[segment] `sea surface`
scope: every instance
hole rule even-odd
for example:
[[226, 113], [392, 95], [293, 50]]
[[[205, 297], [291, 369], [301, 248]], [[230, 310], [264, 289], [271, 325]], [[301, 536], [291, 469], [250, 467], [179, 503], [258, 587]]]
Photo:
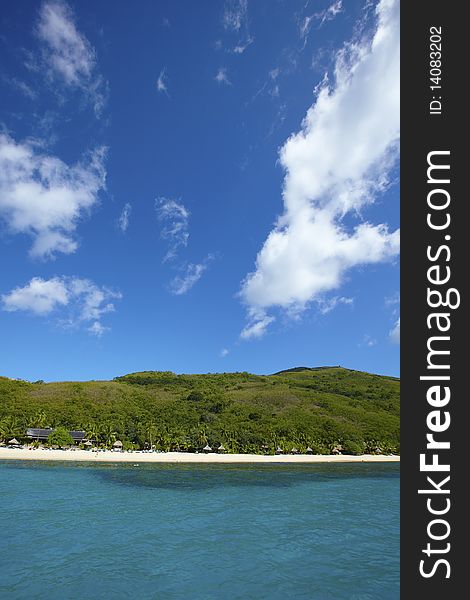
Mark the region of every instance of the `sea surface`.
[[191, 600], [399, 600], [399, 464], [228, 465], [97, 465], [0, 461], [0, 597], [10, 600], [126, 599]]

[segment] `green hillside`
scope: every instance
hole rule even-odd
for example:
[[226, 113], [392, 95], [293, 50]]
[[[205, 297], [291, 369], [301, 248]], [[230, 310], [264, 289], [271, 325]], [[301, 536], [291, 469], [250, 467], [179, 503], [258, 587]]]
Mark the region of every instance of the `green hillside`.
[[178, 449], [199, 450], [208, 442], [213, 448], [222, 442], [229, 452], [274, 452], [277, 445], [289, 452], [293, 446], [304, 452], [308, 445], [317, 453], [329, 453], [336, 447], [347, 453], [378, 452], [399, 452], [399, 380], [338, 367], [310, 368], [300, 367], [265, 376], [240, 373], [188, 375], [154, 371], [128, 374], [109, 381], [33, 383], [0, 377], [0, 438], [24, 437], [26, 427], [64, 427], [68, 429], [84, 429], [89, 437], [104, 445], [120, 438], [126, 447], [142, 447], [150, 443], [162, 450]]

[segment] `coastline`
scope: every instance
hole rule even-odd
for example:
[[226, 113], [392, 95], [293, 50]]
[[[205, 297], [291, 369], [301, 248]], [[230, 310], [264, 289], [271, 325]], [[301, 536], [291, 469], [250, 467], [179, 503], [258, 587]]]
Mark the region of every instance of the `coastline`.
[[176, 452], [148, 453], [136, 452], [115, 452], [111, 451], [99, 452], [93, 452], [85, 450], [59, 450], [31, 449], [25, 448], [21, 449], [0, 447], [0, 460], [18, 460], [105, 463], [131, 463], [135, 464], [146, 463], [179, 463], [222, 464], [265, 463], [269, 464], [281, 463], [285, 464], [328, 463], [396, 462], [400, 462], [400, 456], [394, 455], [267, 455], [245, 454], [211, 454]]

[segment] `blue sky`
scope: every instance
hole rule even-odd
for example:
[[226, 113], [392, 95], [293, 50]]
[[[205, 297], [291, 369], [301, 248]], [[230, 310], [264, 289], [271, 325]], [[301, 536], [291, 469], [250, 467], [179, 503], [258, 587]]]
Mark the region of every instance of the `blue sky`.
[[399, 23], [397, 2], [246, 0], [208, 1], [66, 2], [4, 2], [0, 19], [1, 78], [0, 83], [0, 288], [1, 374], [33, 380], [105, 379], [137, 370], [171, 370], [177, 372], [247, 371], [264, 374], [295, 366], [336, 365], [390, 375], [399, 375]]

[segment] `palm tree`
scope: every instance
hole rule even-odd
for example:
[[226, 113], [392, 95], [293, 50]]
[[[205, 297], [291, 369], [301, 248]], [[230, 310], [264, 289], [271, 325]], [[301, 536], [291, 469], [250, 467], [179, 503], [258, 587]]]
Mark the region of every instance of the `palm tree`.
[[0, 423], [0, 434], [3, 439], [13, 438], [14, 437], [23, 435], [20, 424], [18, 418], [11, 416], [6, 416]]
[[208, 444], [208, 440], [205, 429], [200, 429], [198, 432], [198, 443], [203, 447], [207, 445]]
[[36, 413], [30, 418], [29, 418], [27, 423], [28, 427], [37, 428], [46, 428], [48, 424], [48, 418], [46, 414], [43, 410], [41, 410]]
[[116, 439], [117, 433], [115, 430], [114, 425], [110, 423], [106, 423], [100, 427], [100, 434], [104, 441], [106, 446], [110, 446]]
[[144, 424], [144, 434], [146, 438], [149, 441], [151, 450], [153, 448], [154, 442], [158, 434], [158, 430], [157, 427], [153, 421], [150, 421]]
[[100, 429], [95, 422], [90, 422], [85, 426], [84, 430], [85, 428], [86, 439], [90, 441], [94, 440], [95, 442], [99, 440], [98, 439], [100, 435]]

